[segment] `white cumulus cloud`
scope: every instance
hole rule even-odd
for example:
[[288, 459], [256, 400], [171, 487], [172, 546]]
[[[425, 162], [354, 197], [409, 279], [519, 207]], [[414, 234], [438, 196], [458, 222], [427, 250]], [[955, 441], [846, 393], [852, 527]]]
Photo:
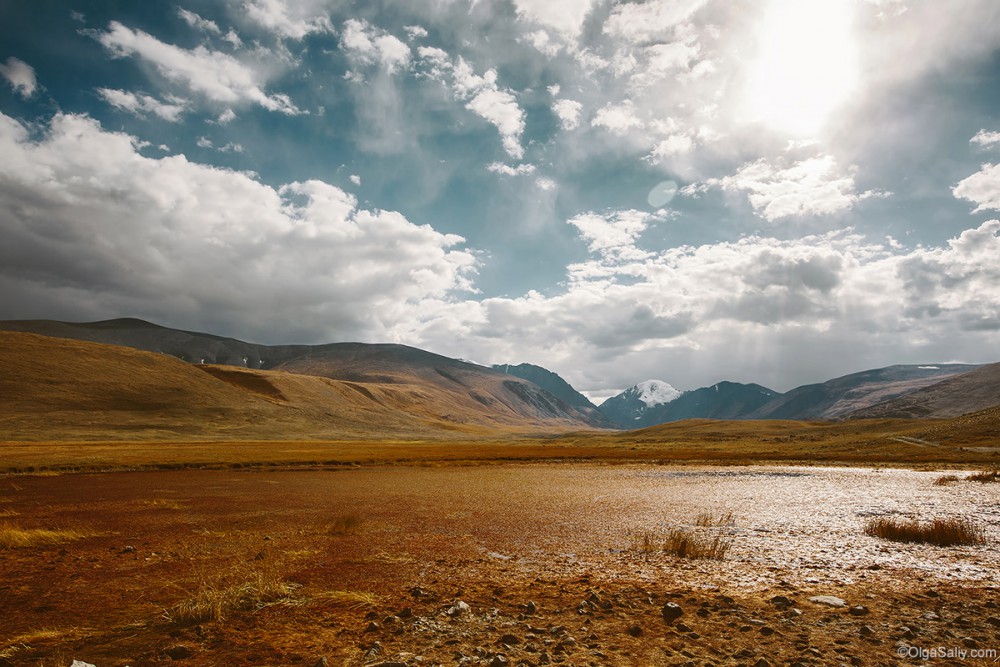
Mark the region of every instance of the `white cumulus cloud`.
[[952, 190], [955, 197], [971, 201], [978, 206], [973, 212], [979, 212], [987, 210], [1000, 210], [1000, 164], [987, 164], [982, 165], [980, 171], [960, 181]]
[[299, 40], [310, 34], [334, 32], [329, 16], [330, 3], [325, 0], [248, 0], [241, 5], [245, 16], [262, 27], [284, 38]]
[[250, 337], [266, 331], [324, 331], [326, 336], [386, 339], [398, 322], [419, 319], [422, 302], [470, 288], [477, 259], [462, 248], [463, 238], [409, 222], [400, 212], [361, 209], [353, 195], [325, 182], [312, 180], [272, 188], [243, 173], [191, 162], [181, 155], [152, 159], [139, 154], [135, 138], [106, 130], [86, 116], [58, 114], [42, 137], [36, 138], [19, 122], [0, 113], [0, 231], [5, 239], [0, 250], [0, 290], [21, 295], [38, 308], [121, 312], [213, 329], [227, 321]]
[[151, 96], [122, 90], [105, 88], [97, 88], [98, 93], [109, 105], [141, 117], [146, 113], [151, 113], [169, 122], [178, 122], [188, 106], [187, 101], [173, 97], [166, 103]]
[[288, 97], [282, 94], [267, 95], [262, 88], [264, 76], [248, 65], [225, 53], [210, 50], [202, 46], [189, 50], [165, 43], [140, 30], [133, 30], [116, 21], [112, 21], [107, 31], [97, 33], [97, 40], [116, 57], [126, 57], [136, 55], [155, 66], [158, 72], [167, 79], [187, 87], [192, 91], [203, 95], [212, 101], [224, 104], [253, 103], [269, 110], [294, 115], [301, 113]]
[[17, 58], [13, 57], [8, 57], [4, 63], [0, 63], [0, 73], [8, 82], [13, 87], [14, 91], [26, 99], [32, 96], [37, 88], [37, 83], [35, 71], [31, 66]]
[[567, 99], [561, 99], [556, 101], [552, 105], [553, 113], [559, 118], [561, 127], [566, 130], [572, 130], [577, 128], [580, 124], [582, 109], [582, 104], [578, 101]]
[[371, 26], [364, 20], [349, 19], [344, 24], [340, 39], [341, 46], [355, 65], [365, 65], [378, 64], [391, 73], [407, 68], [411, 60], [411, 49], [406, 43], [381, 29]]
[[708, 185], [717, 185], [727, 190], [746, 192], [751, 205], [756, 213], [768, 221], [774, 221], [784, 217], [804, 215], [828, 215], [850, 208], [863, 199], [878, 196], [888, 196], [883, 192], [867, 191], [863, 193], [856, 193], [854, 178], [855, 167], [841, 168], [832, 155], [822, 155], [798, 162], [788, 167], [776, 165], [764, 158], [744, 165], [734, 175], [708, 181]]

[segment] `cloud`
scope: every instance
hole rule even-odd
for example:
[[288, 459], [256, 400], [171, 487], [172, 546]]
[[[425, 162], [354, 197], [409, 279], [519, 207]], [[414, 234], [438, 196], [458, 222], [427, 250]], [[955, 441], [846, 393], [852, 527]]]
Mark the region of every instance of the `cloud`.
[[559, 118], [561, 127], [565, 130], [573, 130], [579, 127], [582, 109], [582, 105], [580, 102], [568, 99], [561, 99], [555, 101], [552, 105], [553, 113]]
[[419, 47], [418, 54], [427, 71], [423, 75], [445, 83], [450, 82], [452, 91], [456, 98], [466, 101], [465, 108], [475, 113], [495, 126], [500, 134], [504, 149], [511, 158], [519, 161], [525, 154], [520, 142], [525, 128], [525, 114], [513, 92], [499, 87], [497, 69], [489, 69], [482, 75], [476, 74], [472, 66], [460, 56], [454, 63], [446, 51], [432, 47]]
[[554, 30], [563, 38], [569, 40], [575, 40], [580, 34], [584, 21], [590, 13], [595, 0], [513, 0], [520, 19], [545, 26]]
[[597, 112], [591, 122], [592, 126], [605, 128], [615, 135], [623, 135], [634, 129], [639, 129], [644, 127], [643, 121], [637, 117], [634, 103], [630, 99], [620, 104], [609, 103]]
[[417, 25], [404, 26], [404, 29], [411, 40], [422, 39], [428, 37], [428, 31], [424, 27]]
[[378, 64], [391, 74], [409, 67], [411, 57], [410, 47], [406, 43], [382, 30], [373, 27], [363, 20], [350, 19], [345, 22], [340, 38], [341, 47], [355, 66]]
[[329, 17], [330, 2], [323, 0], [248, 0], [241, 5], [246, 17], [257, 24], [283, 38], [299, 40], [313, 33], [333, 33], [333, 27]]
[[536, 166], [532, 164], [526, 163], [520, 164], [515, 167], [499, 162], [493, 162], [487, 166], [487, 170], [491, 172], [507, 176], [516, 176], [530, 174], [536, 170]]
[[198, 147], [208, 149], [215, 150], [222, 153], [243, 153], [245, 149], [241, 144], [237, 143], [231, 142], [219, 147], [215, 146], [214, 142], [206, 137], [202, 136], [197, 139], [196, 144]]
[[191, 162], [181, 155], [151, 159], [138, 154], [134, 137], [104, 130], [96, 121], [83, 116], [56, 114], [45, 134], [37, 139], [19, 122], [0, 113], [0, 231], [5, 239], [0, 250], [0, 290], [30, 296], [37, 312], [67, 310], [95, 316], [113, 311], [255, 337], [298, 337], [386, 339], [399, 321], [419, 321], [423, 300], [444, 298], [470, 288], [477, 261], [471, 252], [461, 249], [463, 238], [409, 222], [400, 212], [361, 209], [353, 195], [316, 179], [272, 188], [243, 173]]
[[169, 102], [162, 102], [149, 95], [138, 94], [123, 90], [104, 88], [98, 88], [97, 92], [105, 102], [114, 107], [141, 117], [146, 113], [151, 113], [169, 122], [177, 122], [181, 120], [181, 116], [188, 108], [188, 102], [179, 98], [171, 97]]
[[604, 25], [604, 33], [631, 43], [644, 43], [667, 36], [674, 28], [687, 20], [698, 10], [706, 4], [707, 0], [653, 0], [645, 3], [623, 3], [615, 6]]
[[592, 212], [578, 215], [568, 220], [567, 223], [577, 228], [582, 238], [588, 242], [589, 252], [597, 252], [603, 255], [619, 255], [623, 248], [632, 248], [637, 237], [646, 229], [651, 218], [650, 214], [634, 210], [617, 211], [611, 215], [603, 215]]
[[980, 171], [962, 180], [953, 188], [952, 192], [956, 198], [969, 200], [977, 204], [977, 208], [972, 213], [976, 213], [988, 210], [1000, 210], [1000, 164], [987, 164], [982, 165]]
[[673, 156], [690, 152], [695, 144], [689, 136], [682, 134], [672, 134], [658, 143], [648, 157], [653, 161], [660, 161]]
[[[855, 166], [844, 169], [838, 166], [835, 159], [829, 155], [822, 155], [798, 162], [786, 168], [773, 164], [765, 158], [743, 165], [734, 175], [706, 181], [706, 185], [716, 185], [725, 190], [747, 192], [749, 201], [756, 214], [770, 222], [789, 216], [812, 215], [830, 215], [850, 208], [863, 199], [889, 196], [884, 192], [868, 191], [856, 194], [854, 180]], [[682, 193], [691, 194], [693, 189], [685, 188]]]
[[169, 80], [187, 87], [192, 91], [203, 95], [211, 101], [224, 104], [253, 103], [272, 111], [276, 111], [289, 115], [298, 115], [300, 111], [285, 94], [267, 95], [262, 88], [262, 75], [247, 65], [227, 54], [210, 50], [202, 46], [189, 50], [165, 43], [140, 30], [133, 30], [116, 21], [112, 21], [107, 31], [97, 33], [95, 38], [115, 57], [126, 57], [134, 55], [153, 65], [160, 74]]
[[178, 16], [186, 23], [193, 28], [212, 34], [221, 35], [221, 31], [218, 25], [213, 21], [205, 19], [193, 12], [178, 6], [177, 10]]
[[12, 87], [15, 92], [25, 99], [30, 98], [35, 92], [37, 88], [37, 83], [35, 71], [31, 66], [15, 57], [8, 57], [4, 63], [0, 63], [0, 73], [8, 82]]
[[1000, 132], [992, 131], [982, 129], [970, 139], [970, 143], [976, 144], [982, 148], [992, 148], [993, 146], [1000, 145]]
[[461, 353], [490, 363], [514, 359], [546, 364], [585, 390], [627, 386], [652, 373], [686, 389], [725, 379], [760, 382], [780, 390], [845, 373], [844, 360], [849, 358], [852, 371], [885, 364], [886, 357], [900, 363], [983, 357], [977, 350], [1000, 334], [1000, 221], [994, 220], [964, 232], [943, 247], [901, 248], [891, 243], [873, 243], [850, 229], [787, 240], [759, 236], [653, 252], [641, 251], [634, 243], [653, 219], [638, 210], [583, 214], [570, 220], [594, 256], [568, 268], [564, 289], [545, 296], [533, 291], [517, 298], [501, 297], [439, 305], [411, 334], [431, 346], [460, 344]]
[[236, 119], [238, 117], [235, 113], [231, 108], [227, 108], [220, 114], [216, 122], [221, 125], [225, 125]]

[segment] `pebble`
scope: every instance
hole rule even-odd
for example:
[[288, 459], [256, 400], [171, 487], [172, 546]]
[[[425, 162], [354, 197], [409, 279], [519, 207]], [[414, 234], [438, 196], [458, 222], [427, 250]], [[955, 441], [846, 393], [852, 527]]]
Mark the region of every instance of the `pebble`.
[[193, 655], [193, 651], [189, 648], [183, 645], [177, 645], [166, 649], [165, 653], [172, 660], [181, 660], [189, 658]]
[[663, 607], [661, 611], [664, 620], [668, 623], [672, 623], [684, 613], [682, 608], [678, 604], [671, 602], [667, 602]]
[[849, 614], [856, 616], [864, 616], [869, 614], [869, 610], [867, 607], [860, 605], [854, 606], [849, 609]]
[[532, 615], [537, 612], [537, 606], [535, 602], [529, 601], [525, 606], [525, 613]]
[[456, 617], [471, 611], [471, 608], [468, 604], [461, 600], [459, 600], [454, 603], [454, 605], [448, 609], [447, 613], [449, 616]]
[[841, 608], [847, 606], [846, 601], [838, 597], [829, 595], [821, 595], [817, 596], [809, 597], [809, 601], [814, 603], [837, 608]]
[[643, 635], [643, 629], [638, 625], [632, 625], [626, 631], [630, 636], [635, 637], [639, 637]]

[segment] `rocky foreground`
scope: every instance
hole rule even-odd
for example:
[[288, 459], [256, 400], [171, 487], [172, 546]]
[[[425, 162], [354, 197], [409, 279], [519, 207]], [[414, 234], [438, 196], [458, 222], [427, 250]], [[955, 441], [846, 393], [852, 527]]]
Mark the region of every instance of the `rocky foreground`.
[[[413, 587], [390, 605], [333, 618], [314, 608], [326, 628], [337, 627], [338, 643], [306, 652], [291, 651], [270, 664], [397, 666], [423, 665], [471, 665], [495, 667], [510, 665], [649, 665], [766, 667], [770, 665], [996, 665], [1000, 642], [1000, 608], [997, 588], [919, 587], [914, 590], [845, 588], [832, 595], [791, 586], [754, 596], [695, 588], [654, 590], [650, 587], [598, 585], [587, 577], [571, 582], [544, 580], [462, 588], [443, 582]], [[175, 633], [177, 642], [147, 660], [201, 664], [227, 643], [226, 632], [210, 626], [199, 626]], [[231, 656], [232, 664], [266, 664], [241, 657]], [[272, 611], [262, 610], [258, 622], [263, 623]]]

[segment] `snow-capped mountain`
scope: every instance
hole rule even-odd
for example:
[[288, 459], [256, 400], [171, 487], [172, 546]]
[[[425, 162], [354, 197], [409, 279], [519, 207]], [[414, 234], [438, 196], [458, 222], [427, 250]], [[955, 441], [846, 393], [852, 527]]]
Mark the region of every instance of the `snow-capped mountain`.
[[665, 381], [651, 379], [641, 382], [610, 398], [599, 406], [599, 411], [609, 420], [626, 428], [633, 428], [647, 425], [643, 418], [650, 409], [670, 403], [684, 394]]
[[684, 392], [679, 391], [666, 382], [650, 380], [638, 384], [604, 402], [598, 409], [610, 420], [625, 428], [639, 428], [672, 421], [693, 418], [724, 419], [740, 419], [779, 396], [777, 392], [756, 384], [744, 384], [725, 381], [711, 386]]

